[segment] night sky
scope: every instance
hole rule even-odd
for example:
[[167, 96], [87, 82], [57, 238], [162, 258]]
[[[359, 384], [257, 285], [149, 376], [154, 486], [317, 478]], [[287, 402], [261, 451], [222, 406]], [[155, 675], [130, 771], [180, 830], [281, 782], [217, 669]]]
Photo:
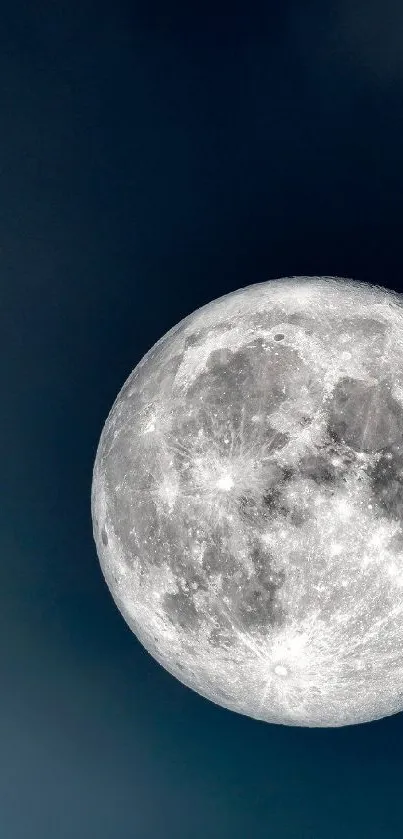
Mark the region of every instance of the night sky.
[[403, 5], [401, 0], [281, 0], [277, 2], [159, 1], [15, 0], [2, 6], [0, 17], [0, 361], [2, 381], [1, 442], [1, 635], [0, 836], [5, 839], [341, 839], [385, 839], [402, 836], [403, 716], [341, 729], [302, 729], [268, 725], [221, 709], [180, 684], [147, 654], [120, 616], [101, 574], [92, 535], [90, 496], [93, 463], [102, 426], [120, 387], [147, 350], [178, 321], [212, 299], [248, 284], [286, 275], [338, 275], [399, 290], [402, 279], [403, 165]]

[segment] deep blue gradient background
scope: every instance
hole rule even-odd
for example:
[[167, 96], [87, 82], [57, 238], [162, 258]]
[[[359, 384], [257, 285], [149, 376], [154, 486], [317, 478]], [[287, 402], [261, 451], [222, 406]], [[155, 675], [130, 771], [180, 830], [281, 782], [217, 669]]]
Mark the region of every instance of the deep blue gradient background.
[[400, 289], [402, 278], [403, 166], [403, 5], [392, 0], [245, 2], [163, 2], [17, 1], [3, 5], [0, 15], [0, 363], [3, 399], [1, 417], [1, 599], [0, 834], [5, 839], [335, 839], [373, 839], [402, 836], [403, 716], [340, 730], [292, 729], [259, 723], [218, 708], [181, 685], [152, 660], [129, 631], [113, 603], [101, 575], [92, 538], [90, 500], [92, 468], [99, 436], [112, 402], [129, 373], [155, 341], [194, 308], [239, 287], [283, 275], [330, 273]]

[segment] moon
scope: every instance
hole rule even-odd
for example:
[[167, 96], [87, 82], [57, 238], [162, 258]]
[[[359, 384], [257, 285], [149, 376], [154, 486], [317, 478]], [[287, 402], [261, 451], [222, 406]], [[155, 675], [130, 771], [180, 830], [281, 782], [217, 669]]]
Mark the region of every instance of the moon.
[[118, 609], [143, 646], [167, 670], [189, 688], [227, 709], [270, 723], [296, 726], [333, 727], [368, 722], [403, 710], [403, 298], [383, 288], [334, 277], [290, 277], [256, 284], [219, 298], [189, 315], [157, 342], [134, 369], [117, 396], [102, 431], [94, 464], [91, 501], [94, 538], [103, 574]]

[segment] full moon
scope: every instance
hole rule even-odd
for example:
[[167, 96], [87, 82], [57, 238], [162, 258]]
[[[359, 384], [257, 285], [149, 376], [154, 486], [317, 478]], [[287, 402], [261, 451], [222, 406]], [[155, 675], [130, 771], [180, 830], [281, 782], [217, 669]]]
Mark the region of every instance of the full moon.
[[117, 607], [141, 643], [158, 662], [185, 685], [221, 706], [269, 723], [317, 727], [362, 724], [403, 710], [403, 298], [383, 288], [332, 277], [291, 277], [253, 285], [217, 299], [185, 318], [156, 343], [137, 365], [118, 394], [103, 428], [94, 464], [91, 501], [94, 536], [103, 574]]

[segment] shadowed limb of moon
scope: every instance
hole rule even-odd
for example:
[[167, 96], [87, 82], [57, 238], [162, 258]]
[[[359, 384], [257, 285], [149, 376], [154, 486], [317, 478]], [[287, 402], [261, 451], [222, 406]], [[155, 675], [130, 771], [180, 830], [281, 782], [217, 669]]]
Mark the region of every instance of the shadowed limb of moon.
[[403, 709], [403, 313], [401, 297], [384, 289], [335, 278], [299, 277], [276, 280], [242, 289], [202, 307], [172, 329], [143, 357], [120, 391], [103, 428], [94, 465], [92, 492], [93, 531], [102, 569], [115, 602], [135, 634], [155, 659], [185, 684], [220, 705], [267, 722], [306, 726], [338, 726], [368, 721]]

